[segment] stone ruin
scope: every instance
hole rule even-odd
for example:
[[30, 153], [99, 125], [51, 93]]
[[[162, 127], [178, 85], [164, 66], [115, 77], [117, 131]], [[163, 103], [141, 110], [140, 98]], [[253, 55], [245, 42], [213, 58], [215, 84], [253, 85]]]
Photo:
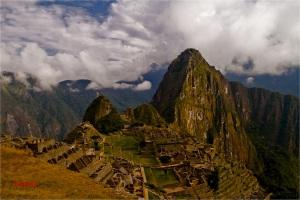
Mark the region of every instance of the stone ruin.
[[147, 191], [145, 190], [144, 183], [146, 179], [146, 178], [143, 167], [136, 165], [135, 165], [131, 162], [123, 158], [117, 157], [115, 157], [112, 165], [114, 170], [113, 175], [106, 183], [106, 187], [114, 188], [116, 192], [121, 193], [125, 193], [130, 195], [134, 197], [144, 197], [144, 195]]
[[93, 148], [89, 148], [86, 150], [75, 145], [66, 144], [65, 142], [57, 142], [53, 139], [36, 138], [31, 136], [29, 137], [24, 137], [10, 138], [10, 140], [1, 140], [1, 143], [7, 146], [25, 150], [31, 152], [33, 156], [34, 156], [51, 164], [55, 164], [76, 172], [85, 174], [89, 176], [95, 180], [101, 182], [106, 175], [110, 172], [112, 168], [111, 164], [104, 161], [103, 156], [103, 152], [96, 156]]

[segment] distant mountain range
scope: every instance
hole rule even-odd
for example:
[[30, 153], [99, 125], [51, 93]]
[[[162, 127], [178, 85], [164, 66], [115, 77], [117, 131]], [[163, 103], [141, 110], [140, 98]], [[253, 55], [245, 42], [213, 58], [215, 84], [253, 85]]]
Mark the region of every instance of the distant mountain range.
[[[54, 138], [61, 142], [69, 132], [83, 119], [85, 111], [92, 101], [100, 95], [104, 95], [109, 99], [119, 112], [123, 113], [128, 107], [134, 108], [143, 103], [149, 103], [157, 87], [154, 82], [152, 89], [144, 91], [134, 91], [130, 89], [111, 89], [89, 90], [85, 89], [91, 81], [89, 80], [66, 81], [60, 82], [58, 86], [51, 91], [45, 91], [39, 92], [26, 88], [24, 84], [16, 80], [14, 74], [10, 72], [2, 72], [3, 76], [12, 78], [10, 83], [1, 82], [1, 132], [22, 136], [27, 136], [31, 134], [38, 137]], [[148, 80], [152, 81], [151, 78], [158, 77], [159, 72], [152, 76], [150, 72]], [[31, 79], [35, 79], [32, 75], [28, 74], [28, 82], [35, 82]]]
[[251, 87], [264, 88], [273, 91], [279, 92], [283, 94], [291, 94], [295, 96], [299, 97], [299, 78], [300, 72], [299, 68], [295, 68], [295, 69], [287, 71], [287, 72], [281, 75], [257, 75], [253, 76], [245, 75], [239, 75], [231, 73], [228, 73], [224, 75], [225, 77], [231, 81], [236, 81], [241, 83], [245, 86], [247, 87]]

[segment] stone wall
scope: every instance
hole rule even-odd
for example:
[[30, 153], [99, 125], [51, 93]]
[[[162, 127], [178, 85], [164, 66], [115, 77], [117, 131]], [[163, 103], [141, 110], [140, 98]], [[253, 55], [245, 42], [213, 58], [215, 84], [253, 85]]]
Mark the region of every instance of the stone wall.
[[57, 149], [54, 148], [50, 150], [46, 153], [37, 153], [36, 156], [38, 158], [53, 164], [55, 164], [68, 168], [71, 163], [75, 163], [78, 159], [83, 157], [84, 155], [84, 153], [82, 149], [78, 149], [77, 152], [74, 148], [70, 149], [70, 147], [66, 145], [60, 145], [62, 146], [58, 146]]
[[55, 139], [36, 139], [38, 140], [33, 140], [32, 143], [27, 142], [26, 144], [32, 151], [37, 152], [42, 152], [44, 147], [48, 148], [51, 145], [55, 145]]
[[45, 153], [39, 154], [41, 153], [36, 154], [36, 157], [42, 159], [46, 161], [48, 161], [48, 160], [53, 158], [58, 159], [58, 157], [65, 153], [69, 150], [69, 146], [65, 145], [61, 146], [58, 146], [57, 149], [53, 148], [53, 149], [47, 151], [49, 152]]
[[112, 167], [110, 163], [105, 163], [104, 166], [101, 171], [99, 171], [97, 176], [94, 180], [98, 182], [108, 174], [112, 169]]
[[171, 188], [180, 187], [181, 185], [180, 181], [179, 183], [175, 183], [162, 185], [163, 188]]
[[102, 159], [103, 160], [99, 160], [93, 163], [88, 164], [87, 167], [84, 168], [80, 170], [80, 173], [82, 173], [86, 174], [90, 176], [91, 175], [102, 165], [104, 160]]
[[77, 150], [79, 151], [75, 151], [75, 154], [73, 149], [72, 153], [68, 152], [70, 153], [67, 152], [68, 156], [68, 158], [69, 163], [75, 162], [75, 161], [84, 155], [84, 153], [82, 149]]

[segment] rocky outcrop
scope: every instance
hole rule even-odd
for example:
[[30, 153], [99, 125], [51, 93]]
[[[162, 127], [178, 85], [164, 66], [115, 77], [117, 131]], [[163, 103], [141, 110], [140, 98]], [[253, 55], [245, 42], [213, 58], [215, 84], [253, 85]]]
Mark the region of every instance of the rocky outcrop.
[[92, 102], [88, 107], [84, 116], [83, 121], [88, 121], [92, 124], [96, 124], [97, 123], [99, 119], [110, 113], [115, 109], [113, 106], [105, 96], [101, 95]]
[[90, 122], [99, 132], [104, 133], [108, 133], [113, 132], [119, 130], [123, 128], [124, 122], [121, 117], [120, 113], [119, 113], [105, 96], [101, 95], [92, 102], [87, 109], [83, 119], [83, 122]]

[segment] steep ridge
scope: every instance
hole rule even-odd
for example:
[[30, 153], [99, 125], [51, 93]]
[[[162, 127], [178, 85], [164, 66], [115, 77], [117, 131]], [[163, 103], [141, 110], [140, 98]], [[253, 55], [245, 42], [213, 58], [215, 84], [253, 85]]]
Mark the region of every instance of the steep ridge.
[[[253, 156], [252, 155], [255, 151], [244, 130], [234, 109], [234, 105], [232, 102], [232, 97], [229, 93], [230, 87], [229, 81], [225, 79], [219, 71], [209, 65], [197, 50], [193, 49], [187, 49], [178, 56], [170, 65], [151, 102], [161, 115], [167, 122], [171, 123], [172, 127], [180, 131], [185, 131], [201, 140], [199, 141], [212, 143], [219, 154], [224, 154], [245, 163], [253, 162]], [[248, 150], [253, 149], [253, 151]]]
[[232, 92], [235, 99], [235, 107], [249, 137], [259, 153], [257, 159], [259, 160], [253, 168], [261, 183], [263, 185], [270, 191], [274, 191], [274, 195], [273, 198], [284, 198], [286, 199], [299, 198], [299, 117], [299, 98], [289, 95], [283, 95], [277, 92], [273, 92], [259, 88], [246, 88], [238, 82], [232, 82]]
[[234, 96], [235, 108], [244, 125], [257, 125], [258, 131], [265, 140], [273, 144], [279, 145], [287, 151], [298, 155], [299, 153], [299, 98], [291, 95], [284, 95], [277, 92], [273, 92], [260, 88], [247, 88], [237, 82], [231, 82], [231, 87], [232, 95]]
[[40, 137], [54, 138], [58, 140], [62, 140], [66, 133], [72, 129], [74, 125], [80, 122], [79, 116], [63, 101], [50, 91], [39, 92], [35, 92], [26, 88], [25, 85], [16, 80], [15, 79], [12, 73], [5, 73], [12, 79], [10, 83], [1, 82], [1, 133], [9, 134], [17, 136], [27, 136], [32, 135]]
[[242, 84], [235, 82], [230, 82], [217, 70], [208, 64], [198, 51], [194, 49], [187, 49], [178, 56], [170, 65], [151, 102], [165, 120], [169, 123], [171, 127], [180, 131], [186, 132], [196, 137], [201, 141], [213, 144], [219, 156], [237, 160], [241, 163], [245, 163], [248, 168], [253, 170], [261, 183], [265, 187], [268, 192], [274, 192], [274, 198], [297, 198], [299, 189], [298, 173], [299, 163], [299, 99], [291, 95], [283, 95], [279, 93], [257, 88], [246, 88]]

